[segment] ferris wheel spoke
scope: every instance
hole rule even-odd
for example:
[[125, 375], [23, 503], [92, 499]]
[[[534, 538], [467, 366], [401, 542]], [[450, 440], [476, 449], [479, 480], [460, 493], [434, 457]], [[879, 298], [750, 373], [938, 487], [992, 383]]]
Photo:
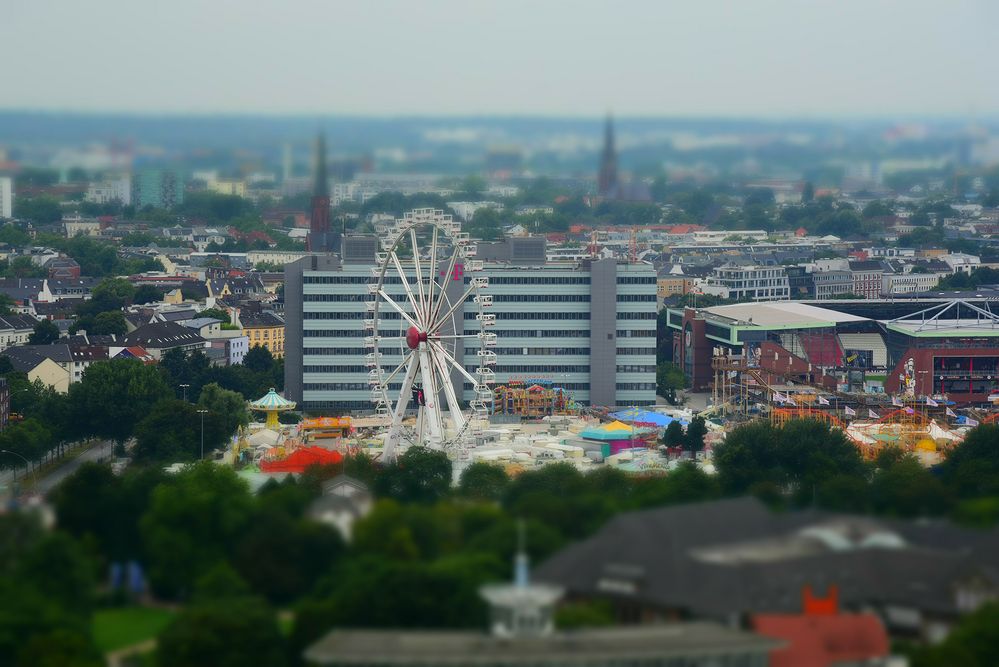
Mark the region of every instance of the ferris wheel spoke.
[[453, 274], [454, 269], [459, 251], [459, 247], [455, 246], [452, 252], [448, 268], [444, 275], [443, 283], [440, 287], [440, 292], [436, 303], [431, 314], [431, 323], [436, 323], [438, 320], [438, 316], [445, 300], [446, 294], [446, 287]]
[[443, 440], [443, 428], [439, 400], [440, 387], [438, 385], [438, 378], [435, 374], [429, 345], [420, 345], [419, 350], [419, 367], [424, 397], [424, 404], [422, 410], [426, 422], [425, 426], [429, 429], [429, 441], [431, 445], [439, 445]]
[[478, 380], [473, 376], [460, 364], [455, 360], [453, 356], [444, 349], [443, 346], [436, 342], [431, 341], [431, 345], [435, 347], [441, 358], [460, 372], [473, 386], [478, 384]]
[[473, 283], [452, 306], [446, 314], [433, 322], [433, 326], [428, 333], [434, 333], [440, 329], [443, 325], [458, 309], [462, 307], [467, 299], [473, 292], [476, 288]]
[[408, 367], [393, 414], [391, 425], [385, 443], [383, 457], [390, 461], [394, 460], [395, 449], [399, 442], [402, 425], [402, 418], [408, 406], [413, 385], [419, 370], [419, 358], [414, 355], [410, 358]]
[[410, 228], [410, 232], [418, 293], [418, 299], [420, 306], [417, 311], [417, 315], [422, 321], [426, 321], [425, 304], [425, 298], [419, 248], [417, 241], [416, 233], [414, 228]]
[[437, 267], [436, 256], [438, 248], [438, 229], [435, 224], [432, 233], [431, 254], [430, 254], [428, 270], [428, 290], [425, 305], [425, 321], [429, 324], [431, 316], [432, 306], [434, 302], [434, 288], [436, 281], [436, 277], [435, 272]]
[[382, 289], [377, 293], [382, 297], [386, 303], [399, 313], [401, 317], [407, 321], [413, 326], [419, 328], [419, 326], [415, 320], [397, 303]]
[[399, 275], [408, 299], [413, 307], [414, 317], [419, 318], [420, 316], [420, 309], [414, 297], [413, 291], [410, 285], [406, 274], [396, 253], [392, 250], [390, 256]]
[[387, 376], [382, 380], [382, 385], [387, 385], [402, 369], [408, 365], [414, 354], [412, 351], [407, 354], [401, 363]]
[[460, 403], [457, 398], [453, 384], [450, 381], [447, 366], [445, 361], [441, 356], [437, 347], [431, 347], [430, 354], [437, 371], [441, 378], [441, 384], [447, 405], [453, 421], [457, 433], [460, 433], [465, 428], [465, 419], [460, 407]]

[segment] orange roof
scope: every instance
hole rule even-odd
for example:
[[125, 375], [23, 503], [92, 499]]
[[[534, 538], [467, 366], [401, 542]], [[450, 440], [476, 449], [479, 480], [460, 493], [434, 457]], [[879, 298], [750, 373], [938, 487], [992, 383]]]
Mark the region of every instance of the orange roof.
[[878, 617], [872, 614], [802, 615], [759, 614], [751, 618], [754, 631], [764, 636], [787, 640], [788, 646], [772, 651], [770, 666], [775, 667], [825, 667], [840, 663], [857, 662], [889, 655], [889, 643], [886, 631]]

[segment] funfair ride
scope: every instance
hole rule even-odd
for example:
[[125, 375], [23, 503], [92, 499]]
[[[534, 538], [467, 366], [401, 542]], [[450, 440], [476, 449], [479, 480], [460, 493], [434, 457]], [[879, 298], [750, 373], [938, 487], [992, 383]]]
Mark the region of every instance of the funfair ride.
[[[474, 259], [476, 248], [452, 217], [434, 209], [416, 209], [382, 230], [381, 248], [372, 271], [365, 320], [368, 374], [371, 396], [377, 412], [390, 417], [382, 459], [392, 461], [402, 447], [415, 444], [446, 451], [452, 459], [461, 459], [489, 412], [496, 359], [496, 334], [487, 330], [495, 324], [495, 316], [486, 312], [493, 298], [485, 293], [489, 279], [481, 275], [483, 262]], [[466, 382], [471, 385], [473, 394], [468, 413], [462, 410], [461, 389]], [[404, 426], [408, 408], [417, 407], [415, 427]], [[396, 365], [385, 365], [385, 358], [399, 354], [403, 360]], [[469, 372], [462, 361], [474, 358], [474, 372]], [[389, 396], [394, 385], [400, 387], [394, 400]], [[465, 305], [470, 303], [473, 316], [468, 318]]]

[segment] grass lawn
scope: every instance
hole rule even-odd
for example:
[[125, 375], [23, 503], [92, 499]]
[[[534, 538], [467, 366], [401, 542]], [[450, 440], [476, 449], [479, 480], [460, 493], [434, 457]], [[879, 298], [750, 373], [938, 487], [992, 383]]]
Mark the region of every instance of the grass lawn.
[[112, 651], [153, 638], [165, 627], [177, 612], [166, 609], [132, 606], [99, 610], [94, 614], [93, 631], [96, 644], [102, 652]]

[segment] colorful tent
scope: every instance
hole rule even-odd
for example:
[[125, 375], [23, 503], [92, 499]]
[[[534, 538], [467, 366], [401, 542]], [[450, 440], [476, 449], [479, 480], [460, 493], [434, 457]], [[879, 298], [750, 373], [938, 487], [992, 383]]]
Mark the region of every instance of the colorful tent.
[[[664, 428], [674, 421], [674, 418], [654, 412], [642, 410], [635, 407], [609, 414], [611, 417], [624, 422], [628, 422], [646, 425], [653, 425], [658, 428]], [[686, 421], [680, 420], [680, 423], [685, 426], [688, 425]]]
[[266, 413], [266, 420], [265, 425], [267, 429], [278, 430], [280, 427], [278, 416], [278, 412], [293, 410], [296, 406], [295, 402], [289, 401], [278, 395], [274, 388], [270, 388], [269, 392], [261, 398], [254, 401], [249, 402], [249, 406], [252, 410]]
[[619, 421], [615, 421], [610, 423], [584, 430], [580, 435], [585, 439], [602, 440], [625, 440], [635, 438], [649, 431], [649, 428], [641, 427], [637, 427]]
[[299, 448], [283, 459], [271, 460], [265, 459], [260, 462], [260, 469], [264, 472], [284, 472], [301, 473], [308, 467], [312, 465], [321, 465], [341, 463], [344, 457], [338, 452], [315, 446], [309, 446]]

